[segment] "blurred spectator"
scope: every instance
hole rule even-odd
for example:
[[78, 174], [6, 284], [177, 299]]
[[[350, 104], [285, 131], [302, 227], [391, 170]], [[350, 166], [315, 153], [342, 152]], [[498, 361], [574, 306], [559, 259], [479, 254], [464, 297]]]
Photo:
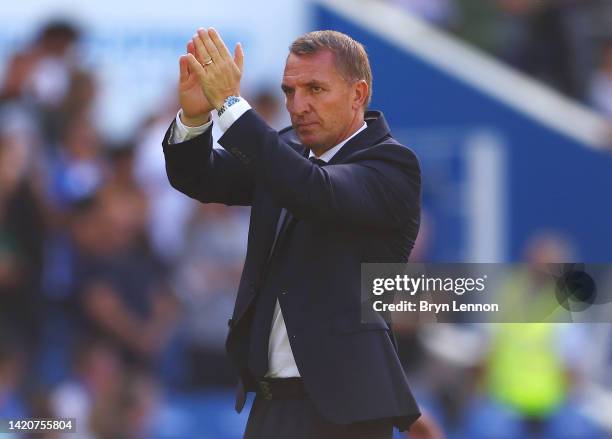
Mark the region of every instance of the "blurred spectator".
[[91, 117], [90, 110], [91, 112], [97, 93], [97, 84], [92, 74], [80, 69], [71, 72], [69, 87], [64, 96], [59, 107], [57, 109], [59, 114], [61, 114], [60, 122], [73, 119], [79, 116]]
[[271, 88], [267, 88], [263, 87], [249, 101], [256, 112], [272, 127], [278, 130], [282, 129], [288, 124], [283, 116], [281, 105], [278, 94], [274, 92]]
[[485, 354], [486, 348], [486, 335], [481, 327], [477, 325], [459, 324], [437, 324], [420, 325], [418, 329], [418, 338], [420, 349], [416, 354], [421, 356], [418, 367], [414, 369], [411, 377], [413, 382], [418, 383], [419, 389], [423, 392], [420, 397], [420, 402], [426, 409], [430, 409], [437, 418], [443, 421], [446, 431], [455, 433], [463, 431], [470, 408], [470, 403], [478, 387], [478, 366]]
[[51, 140], [56, 140], [60, 134], [61, 127], [66, 121], [78, 116], [87, 116], [95, 96], [95, 84], [92, 76], [81, 68], [78, 61], [76, 50], [81, 34], [74, 24], [63, 20], [57, 20], [48, 23], [42, 30], [27, 52], [31, 59], [30, 64], [31, 68], [27, 79], [25, 93], [37, 105], [41, 119], [42, 127], [46, 137]]
[[569, 11], [569, 3], [565, 1], [546, 0], [535, 2], [528, 0], [497, 0], [503, 14], [503, 22], [506, 34], [502, 41], [501, 58], [528, 74], [570, 96], [579, 98], [579, 90], [574, 77], [573, 62], [573, 55], [567, 18]]
[[111, 170], [110, 174], [106, 183], [99, 192], [100, 201], [103, 205], [107, 199], [113, 200], [121, 206], [117, 208], [123, 211], [125, 216], [130, 218], [135, 223], [131, 226], [138, 231], [134, 233], [143, 233], [147, 224], [147, 219], [149, 214], [148, 201], [145, 194], [136, 181], [134, 174], [134, 152], [132, 144], [116, 147], [108, 152]]
[[89, 425], [95, 439], [144, 439], [152, 437], [153, 433], [154, 422], [159, 405], [159, 390], [153, 379], [149, 375], [139, 372], [133, 372], [124, 378], [117, 392], [110, 393], [96, 400], [91, 413]]
[[601, 60], [597, 69], [594, 74], [590, 88], [590, 101], [595, 108], [612, 121], [612, 40], [608, 40], [603, 46], [601, 53]]
[[199, 387], [212, 386], [234, 386], [237, 376], [225, 352], [225, 340], [227, 333], [227, 322], [231, 315], [245, 255], [248, 230], [248, 210], [243, 208], [230, 208], [216, 204], [200, 205], [188, 231], [188, 243], [177, 266], [175, 285], [184, 309], [184, 322], [190, 343], [191, 377], [192, 384]]
[[30, 179], [30, 170], [32, 166], [32, 144], [28, 135], [24, 131], [12, 128], [5, 118], [5, 123], [0, 132], [0, 325], [12, 333], [25, 338], [29, 347], [33, 346], [37, 333], [40, 304], [39, 292], [42, 258], [42, 244], [44, 229], [40, 216], [41, 210], [38, 202], [39, 198]]
[[80, 66], [76, 52], [81, 32], [72, 23], [62, 20], [48, 22], [29, 47], [13, 56], [8, 65], [0, 93], [0, 99], [7, 101], [21, 101], [28, 104], [37, 113], [43, 135], [48, 145], [53, 145], [58, 139], [61, 133], [61, 127], [77, 116], [87, 116], [93, 105], [96, 94], [96, 85], [93, 76]]
[[469, 43], [491, 54], [495, 54], [499, 45], [500, 33], [500, 26], [498, 22], [499, 8], [496, 2], [483, 2], [479, 0], [456, 0], [458, 10], [460, 19], [455, 30], [455, 35]]
[[[518, 431], [522, 437], [553, 437], [557, 438], [574, 437], [560, 426], [581, 423], [576, 408], [564, 409], [575, 404], [575, 397], [581, 365], [580, 360], [584, 356], [586, 344], [580, 328], [573, 325], [546, 323], [548, 319], [557, 320], [553, 315], [561, 311], [561, 317], [567, 313], [557, 302], [555, 292], [556, 285], [548, 264], [569, 262], [573, 259], [568, 243], [558, 236], [547, 233], [537, 235], [527, 244], [525, 257], [529, 267], [528, 272], [517, 272], [500, 286], [501, 296], [513, 304], [514, 312], [522, 312], [517, 321], [533, 321], [533, 323], [503, 323], [491, 327], [490, 351], [485, 366], [486, 388], [495, 405], [489, 408], [509, 417], [505, 420], [513, 427], [505, 433], [516, 435]], [[558, 413], [564, 413], [564, 420], [558, 418]]]
[[458, 20], [458, 10], [454, 0], [388, 0], [393, 4], [397, 5], [425, 20], [435, 25], [445, 29], [449, 29], [454, 28]]
[[53, 163], [49, 196], [53, 200], [55, 208], [60, 211], [65, 211], [73, 203], [92, 196], [104, 182], [108, 170], [105, 162], [101, 154], [101, 147], [99, 138], [93, 125], [88, 117], [79, 117], [70, 120], [63, 130], [61, 141], [56, 152], [52, 157]]
[[44, 26], [30, 50], [36, 62], [30, 75], [30, 92], [36, 100], [44, 106], [53, 107], [58, 107], [70, 88], [70, 74], [75, 62], [75, 45], [79, 38], [79, 32], [74, 25], [65, 21], [53, 21]]
[[147, 231], [152, 248], [158, 258], [171, 267], [175, 264], [185, 244], [185, 232], [187, 224], [197, 205], [196, 201], [190, 199], [177, 191], [169, 184], [165, 169], [165, 163], [160, 142], [169, 126], [169, 120], [176, 116], [177, 109], [173, 106], [163, 107], [161, 111], [155, 114], [146, 126], [142, 127], [137, 138], [134, 155], [134, 171], [135, 178], [148, 200], [149, 209]]
[[15, 53], [8, 62], [4, 74], [4, 81], [0, 89], [0, 101], [5, 102], [17, 101], [23, 97], [23, 93], [25, 92], [30, 72], [32, 71], [35, 60], [28, 51], [23, 53]]
[[94, 332], [119, 345], [126, 360], [130, 364], [153, 368], [163, 355], [173, 334], [176, 323], [176, 302], [165, 282], [162, 266], [150, 252], [146, 243], [139, 213], [126, 206], [126, 199], [119, 194], [102, 190], [101, 194], [84, 207], [74, 226], [78, 255], [78, 280], [80, 300], [86, 321]]
[[481, 2], [477, 0], [457, 0], [461, 19], [458, 24], [456, 34], [467, 41], [567, 95], [573, 98], [583, 101], [589, 100], [589, 87], [593, 71], [597, 66], [597, 41], [610, 38], [610, 32], [612, 21], [612, 3], [607, 0], [546, 0], [542, 1], [520, 0], [498, 0], [494, 2]]
[[22, 383], [24, 367], [26, 359], [20, 349], [20, 343], [24, 342], [18, 337], [14, 337], [11, 333], [6, 331], [2, 328], [0, 343], [0, 418], [4, 419], [11, 418], [15, 419], [24, 418], [29, 414], [26, 402], [23, 397]]
[[[29, 408], [28, 419], [56, 419], [55, 415], [53, 411], [52, 404], [50, 398], [49, 391], [43, 387], [35, 387], [32, 391], [28, 398]], [[40, 432], [25, 434], [24, 438], [31, 439], [60, 439], [60, 433], [55, 431], [47, 431], [45, 432]]]
[[[76, 350], [73, 368], [74, 375], [54, 389], [50, 398], [54, 417], [65, 418], [75, 418], [80, 439], [86, 439], [93, 438], [90, 419], [92, 410], [97, 401], [113, 400], [120, 391], [123, 381], [123, 365], [116, 350], [113, 346], [100, 340], [84, 338]], [[70, 433], [62, 437], [69, 438]]]

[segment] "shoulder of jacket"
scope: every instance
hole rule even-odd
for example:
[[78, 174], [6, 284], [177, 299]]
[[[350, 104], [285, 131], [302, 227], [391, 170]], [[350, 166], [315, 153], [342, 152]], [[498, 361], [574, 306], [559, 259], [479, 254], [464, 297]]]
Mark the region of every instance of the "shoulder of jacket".
[[395, 139], [391, 137], [388, 137], [373, 145], [359, 150], [352, 155], [355, 159], [364, 160], [377, 159], [407, 161], [418, 161], [417, 157], [414, 151], [409, 147], [400, 143]]

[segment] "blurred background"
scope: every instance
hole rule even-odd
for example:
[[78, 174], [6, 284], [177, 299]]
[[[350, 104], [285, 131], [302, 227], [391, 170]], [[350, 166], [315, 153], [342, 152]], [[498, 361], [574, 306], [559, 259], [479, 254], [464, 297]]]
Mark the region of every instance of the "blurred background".
[[[267, 0], [264, 4], [242, 0], [227, 2], [180, 0], [159, 7], [145, 0], [72, 2], [59, 0], [30, 0], [3, 4], [0, 20], [0, 418], [64, 417], [77, 418], [77, 438], [185, 438], [228, 439], [241, 437], [249, 410], [238, 415], [232, 410], [236, 374], [225, 356], [224, 343], [245, 252], [249, 209], [199, 204], [169, 187], [160, 142], [178, 108], [175, 95], [179, 57], [197, 26], [216, 26], [230, 47], [240, 40], [247, 54], [242, 93], [272, 126], [280, 129], [289, 122], [279, 85], [289, 44], [305, 31], [328, 28], [346, 32], [366, 45], [374, 72], [373, 108], [383, 110], [395, 137], [415, 150], [423, 166], [423, 219], [413, 262], [611, 262], [612, 253], [612, 1], [603, 0]], [[612, 438], [612, 327], [604, 324], [544, 325], [399, 325], [400, 355], [421, 406], [440, 423], [448, 438]], [[529, 277], [504, 284], [509, 294], [537, 297], [538, 280]]]

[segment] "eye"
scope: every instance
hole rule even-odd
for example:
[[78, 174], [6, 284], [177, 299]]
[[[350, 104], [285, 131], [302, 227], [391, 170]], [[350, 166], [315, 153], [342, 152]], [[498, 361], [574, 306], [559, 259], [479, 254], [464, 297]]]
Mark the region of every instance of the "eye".
[[318, 86], [312, 86], [311, 88], [312, 92], [316, 94], [321, 92], [323, 91], [322, 87]]

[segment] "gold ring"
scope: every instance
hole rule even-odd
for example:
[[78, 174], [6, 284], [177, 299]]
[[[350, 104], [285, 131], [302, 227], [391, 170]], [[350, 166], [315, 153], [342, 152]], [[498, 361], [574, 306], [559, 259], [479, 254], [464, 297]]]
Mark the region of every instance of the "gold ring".
[[204, 65], [207, 66], [213, 63], [213, 62], [212, 58], [209, 58], [208, 60], [204, 62]]

